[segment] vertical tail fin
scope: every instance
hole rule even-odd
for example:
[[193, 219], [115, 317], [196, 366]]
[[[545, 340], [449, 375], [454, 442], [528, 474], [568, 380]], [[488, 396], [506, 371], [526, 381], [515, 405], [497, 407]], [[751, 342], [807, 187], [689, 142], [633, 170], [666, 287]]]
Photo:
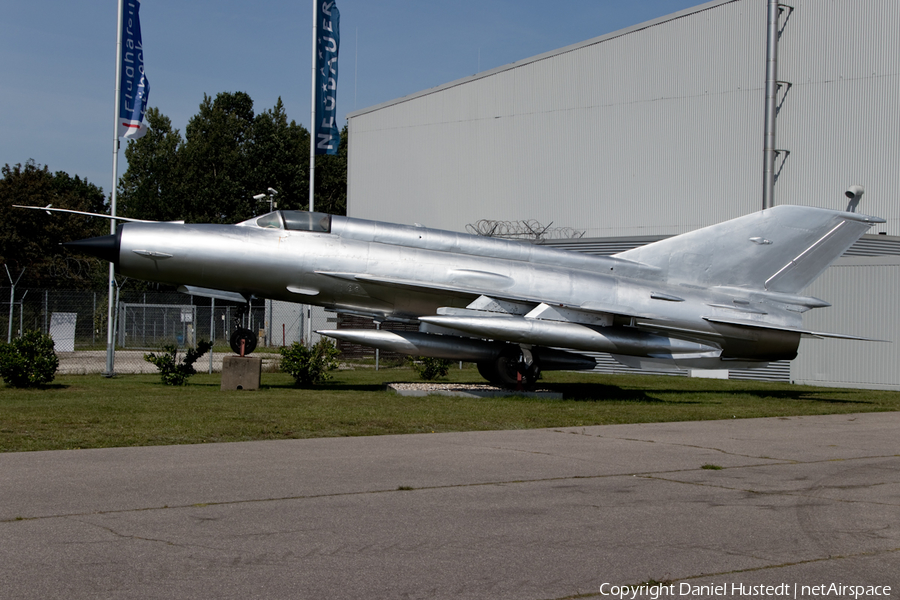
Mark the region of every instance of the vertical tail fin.
[[659, 267], [670, 281], [705, 286], [733, 286], [787, 293], [798, 293], [813, 281], [875, 223], [883, 223], [882, 219], [853, 213], [798, 206], [779, 206], [624, 252], [615, 256]]

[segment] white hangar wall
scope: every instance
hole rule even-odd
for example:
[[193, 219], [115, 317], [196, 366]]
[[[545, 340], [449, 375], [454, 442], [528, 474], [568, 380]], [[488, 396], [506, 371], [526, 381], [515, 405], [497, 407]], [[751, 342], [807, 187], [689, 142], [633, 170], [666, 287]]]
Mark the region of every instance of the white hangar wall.
[[[569, 249], [592, 252], [588, 238], [617, 245], [677, 234], [762, 209], [763, 189], [763, 138], [766, 38], [766, 0], [717, 0], [685, 11], [351, 114], [349, 120], [348, 215], [462, 231], [480, 219], [529, 220], [585, 231], [585, 238]], [[831, 268], [805, 292], [835, 305], [803, 316], [807, 328], [890, 339], [893, 344], [830, 340], [803, 340], [797, 360], [774, 366], [772, 370], [732, 372], [731, 377], [774, 378], [829, 385], [899, 389], [900, 313], [896, 308], [900, 271], [897, 261], [900, 227], [900, 59], [900, 3], [895, 0], [793, 0], [794, 11], [782, 15], [777, 78], [790, 83], [779, 88], [777, 132], [775, 203], [846, 209], [845, 188], [854, 183], [867, 188], [858, 210], [888, 220], [872, 228], [864, 243], [864, 256], [847, 257]]]
[[826, 340], [805, 339], [801, 341], [798, 358], [791, 362], [791, 380], [796, 382], [834, 386], [891, 389], [900, 390], [900, 307], [896, 301], [900, 296], [900, 255], [867, 257], [849, 256], [840, 259], [834, 264], [804, 292], [815, 297], [825, 298], [833, 304], [832, 308], [811, 311], [804, 319], [804, 326], [815, 331], [850, 332], [893, 343], [882, 343], [832, 339]]
[[[459, 231], [479, 219], [531, 219], [585, 230], [590, 237], [681, 232], [749, 212], [759, 204], [762, 176], [762, 139], [763, 103], [764, 61], [749, 58], [765, 54], [765, 5], [758, 2], [727, 2], [688, 15], [654, 22], [521, 62], [350, 116], [350, 164], [348, 210], [353, 216], [424, 224]], [[693, 200], [698, 194], [729, 199], [706, 206]], [[761, 35], [746, 28], [747, 12], [763, 25]], [[655, 212], [655, 219], [636, 218]]]
[[[766, 0], [721, 0], [351, 114], [350, 127], [348, 212], [353, 216], [460, 230], [480, 219], [532, 220], [584, 230], [587, 237], [677, 234], [762, 208], [764, 91], [766, 48]], [[897, 173], [900, 90], [900, 4], [894, 0], [796, 0], [794, 12], [782, 15], [778, 78], [793, 84], [780, 90], [777, 143], [783, 152], [777, 162], [776, 203], [845, 208], [844, 189], [853, 182], [867, 186], [860, 210], [889, 220], [880, 230], [900, 236], [900, 178]]]
[[900, 31], [900, 3], [893, 0], [803, 0], [786, 23], [779, 47], [779, 78], [793, 83], [785, 92], [777, 123], [777, 145], [790, 151], [775, 187], [776, 203], [846, 208], [845, 200], [836, 196], [850, 184], [862, 184], [867, 190], [857, 210], [887, 219], [887, 224], [875, 227], [870, 232], [885, 232], [893, 236], [900, 235], [900, 176], [896, 167], [900, 157], [900, 38], [894, 32]]

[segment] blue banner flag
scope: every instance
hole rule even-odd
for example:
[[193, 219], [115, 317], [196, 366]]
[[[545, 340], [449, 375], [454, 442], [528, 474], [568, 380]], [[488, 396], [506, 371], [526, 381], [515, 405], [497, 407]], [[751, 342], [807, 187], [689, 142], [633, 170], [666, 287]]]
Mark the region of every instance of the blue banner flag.
[[125, 0], [121, 26], [122, 36], [122, 45], [120, 57], [120, 89], [118, 101], [118, 138], [137, 139], [145, 135], [147, 127], [143, 122], [149, 94], [149, 83], [145, 74], [141, 33], [139, 17], [140, 0]]
[[339, 28], [340, 15], [334, 0], [319, 0], [317, 15], [318, 25], [316, 68], [316, 112], [314, 132], [315, 154], [336, 154], [340, 140], [340, 134], [337, 126], [336, 91], [338, 72]]

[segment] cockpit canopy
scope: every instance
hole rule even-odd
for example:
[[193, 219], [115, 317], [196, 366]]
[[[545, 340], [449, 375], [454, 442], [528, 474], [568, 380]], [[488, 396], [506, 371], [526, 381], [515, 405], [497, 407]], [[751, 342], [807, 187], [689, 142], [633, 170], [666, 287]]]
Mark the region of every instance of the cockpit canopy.
[[254, 226], [271, 229], [282, 229], [294, 231], [307, 231], [325, 233], [331, 233], [331, 215], [325, 213], [290, 210], [278, 210], [241, 223], [241, 225]]

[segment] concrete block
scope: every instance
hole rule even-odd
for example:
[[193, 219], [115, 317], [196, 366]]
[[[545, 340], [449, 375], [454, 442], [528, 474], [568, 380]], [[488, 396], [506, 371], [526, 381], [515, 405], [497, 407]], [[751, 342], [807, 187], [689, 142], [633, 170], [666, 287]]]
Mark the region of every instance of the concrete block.
[[221, 390], [255, 390], [260, 388], [261, 366], [261, 358], [253, 357], [226, 356], [223, 361], [222, 377], [221, 382]]

